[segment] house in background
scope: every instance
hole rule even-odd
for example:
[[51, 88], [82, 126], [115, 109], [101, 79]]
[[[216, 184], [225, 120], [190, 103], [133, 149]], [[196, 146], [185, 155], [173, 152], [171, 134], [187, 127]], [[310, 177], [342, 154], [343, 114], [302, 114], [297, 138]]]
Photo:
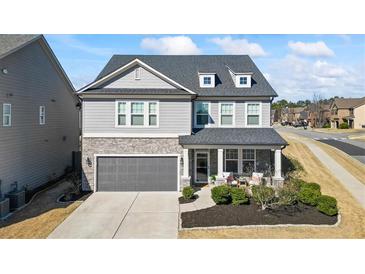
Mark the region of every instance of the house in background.
[[197, 184], [206, 183], [210, 175], [217, 175], [217, 181], [223, 181], [225, 173], [249, 176], [255, 171], [264, 173], [274, 182], [282, 182], [281, 161], [282, 149], [288, 144], [271, 126], [271, 102], [276, 93], [253, 62], [249, 56], [241, 55], [178, 56], [114, 55], [94, 81], [77, 92], [83, 101], [82, 146], [83, 189], [98, 191], [176, 191], [193, 183]]
[[79, 151], [79, 100], [74, 92], [74, 88], [42, 35], [0, 35], [0, 113], [1, 117], [0, 134], [0, 178], [3, 194], [11, 191], [17, 185], [18, 189], [25, 187], [32, 189], [36, 188], [63, 175], [66, 167], [73, 166], [73, 151]]
[[339, 128], [342, 123], [348, 124], [349, 128], [359, 129], [361, 128], [365, 128], [365, 97], [361, 98], [335, 98], [333, 102], [331, 103], [330, 108], [331, 113], [330, 120], [331, 128]]
[[308, 106], [308, 120], [309, 126], [317, 128], [323, 127], [325, 125], [330, 124], [330, 114], [331, 116], [330, 108], [330, 104], [320, 102], [316, 104], [313, 103]]

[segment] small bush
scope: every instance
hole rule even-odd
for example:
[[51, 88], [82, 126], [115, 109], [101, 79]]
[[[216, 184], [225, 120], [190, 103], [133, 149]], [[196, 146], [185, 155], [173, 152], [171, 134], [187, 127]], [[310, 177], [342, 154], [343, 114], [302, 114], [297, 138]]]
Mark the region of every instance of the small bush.
[[339, 126], [340, 129], [349, 129], [349, 125], [346, 123], [341, 123]]
[[318, 203], [316, 207], [319, 211], [327, 215], [332, 216], [337, 214], [338, 212], [337, 203], [336, 199], [330, 196], [325, 195], [321, 195], [317, 200], [317, 204]]
[[330, 128], [331, 127], [329, 123], [325, 123], [322, 128]]
[[295, 204], [298, 200], [298, 196], [299, 190], [300, 189], [296, 184], [292, 182], [289, 182], [286, 184], [281, 188], [277, 191], [278, 204], [280, 205], [284, 205], [286, 206]]
[[312, 206], [316, 206], [318, 198], [321, 196], [320, 188], [318, 184], [312, 183], [305, 183], [307, 184], [303, 184], [298, 194], [299, 201], [300, 201], [305, 204], [307, 204]]
[[287, 183], [290, 184], [290, 187], [295, 189], [295, 190], [299, 192], [302, 186], [303, 185], [307, 183], [304, 180], [296, 178], [290, 178], [289, 182]]
[[184, 187], [182, 192], [184, 199], [188, 200], [193, 198], [195, 191], [191, 186], [186, 186], [188, 187]]
[[230, 193], [231, 194], [232, 204], [235, 205], [245, 204], [248, 203], [249, 200], [247, 196], [246, 195], [245, 190], [241, 188], [231, 188]]
[[222, 186], [217, 186], [212, 188], [211, 191], [211, 196], [213, 200], [216, 204], [228, 204], [231, 202], [230, 187], [226, 185], [220, 185]]
[[257, 204], [261, 205], [262, 210], [264, 210], [269, 207], [274, 200], [275, 198], [275, 192], [272, 188], [262, 185], [258, 185], [256, 186], [252, 186], [252, 196], [254, 200]]

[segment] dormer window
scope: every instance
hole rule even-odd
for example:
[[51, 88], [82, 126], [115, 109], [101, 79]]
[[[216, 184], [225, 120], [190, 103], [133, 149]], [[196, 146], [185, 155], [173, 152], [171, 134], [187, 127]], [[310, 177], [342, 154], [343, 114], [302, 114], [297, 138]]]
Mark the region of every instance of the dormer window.
[[200, 87], [205, 88], [211, 88], [215, 86], [215, 75], [214, 73], [206, 74], [201, 74], [200, 72], [199, 77]]
[[236, 75], [236, 82], [235, 80], [236, 87], [244, 87], [246, 88], [251, 87], [251, 75], [237, 74]]

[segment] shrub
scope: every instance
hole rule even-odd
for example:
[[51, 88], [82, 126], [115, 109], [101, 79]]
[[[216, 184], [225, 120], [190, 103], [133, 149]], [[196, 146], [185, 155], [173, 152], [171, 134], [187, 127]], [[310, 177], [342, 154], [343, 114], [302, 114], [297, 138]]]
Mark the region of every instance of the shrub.
[[341, 123], [339, 126], [340, 129], [348, 129], [349, 127], [350, 126], [346, 123]]
[[329, 123], [325, 123], [322, 128], [330, 128], [331, 127]]
[[245, 204], [248, 203], [249, 200], [247, 196], [246, 195], [245, 190], [241, 188], [231, 188], [230, 193], [231, 194], [232, 204], [235, 205]]
[[266, 208], [270, 207], [273, 202], [275, 198], [275, 192], [272, 188], [262, 185], [258, 185], [256, 186], [252, 186], [252, 196], [254, 200], [257, 204], [261, 205], [262, 210], [265, 210]]
[[192, 199], [194, 195], [195, 191], [191, 186], [186, 186], [188, 187], [184, 187], [182, 192], [184, 199], [189, 200], [187, 199]]
[[290, 178], [289, 182], [287, 183], [290, 184], [290, 187], [295, 189], [295, 190], [299, 192], [302, 186], [303, 185], [307, 183], [304, 180], [296, 178]]
[[303, 184], [298, 194], [299, 201], [300, 201], [305, 204], [311, 205], [312, 206], [316, 206], [318, 198], [321, 196], [320, 188], [314, 185], [320, 185], [313, 183], [305, 183], [307, 184]]
[[231, 202], [230, 189], [230, 187], [226, 185], [221, 185], [219, 186], [213, 187], [211, 190], [211, 196], [213, 200], [216, 204], [227, 204]]
[[336, 199], [330, 196], [325, 195], [321, 195], [317, 200], [317, 204], [318, 203], [316, 207], [319, 211], [327, 215], [332, 216], [337, 214], [338, 212], [337, 203]]
[[292, 182], [288, 182], [281, 188], [277, 191], [278, 200], [278, 204], [281, 205], [291, 205], [295, 204], [298, 200], [299, 187], [298, 187], [296, 183]]
[[305, 183], [301, 185], [301, 189], [303, 187], [313, 189], [311, 190], [315, 190], [320, 191], [321, 189], [319, 184], [315, 183]]

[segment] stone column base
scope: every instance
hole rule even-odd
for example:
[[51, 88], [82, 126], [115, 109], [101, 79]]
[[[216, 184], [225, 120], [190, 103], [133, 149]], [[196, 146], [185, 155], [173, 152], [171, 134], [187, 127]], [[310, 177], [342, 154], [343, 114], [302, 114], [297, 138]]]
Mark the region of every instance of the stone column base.
[[272, 186], [276, 188], [282, 187], [284, 182], [284, 178], [282, 177], [272, 177]]
[[4, 198], [6, 199], [0, 200], [0, 219], [1, 219], [8, 215], [10, 211], [10, 202], [8, 198]]
[[184, 187], [190, 186], [191, 184], [191, 176], [185, 177], [186, 176], [181, 176], [180, 185], [180, 191], [182, 191]]

